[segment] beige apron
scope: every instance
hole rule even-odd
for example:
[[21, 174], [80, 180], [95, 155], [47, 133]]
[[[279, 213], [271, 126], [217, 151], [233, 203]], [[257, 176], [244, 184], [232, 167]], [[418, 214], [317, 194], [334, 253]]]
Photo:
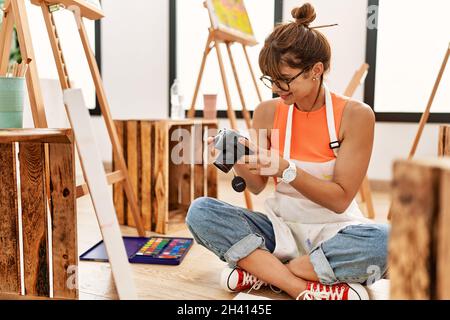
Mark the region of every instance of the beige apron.
[[[353, 200], [347, 210], [343, 214], [338, 214], [315, 203], [305, 197], [289, 184], [283, 183], [279, 178], [276, 190], [265, 202], [265, 212], [273, 225], [276, 241], [276, 247], [274, 253], [280, 260], [287, 261], [296, 257], [309, 254], [318, 245], [336, 235], [339, 231], [347, 226], [373, 222], [363, 216], [355, 200]], [[298, 168], [320, 179], [331, 181], [334, 175], [334, 170], [336, 159], [323, 163], [306, 162], [290, 159], [292, 128], [294, 106], [292, 105], [289, 110], [287, 121], [284, 149], [284, 158], [293, 161]], [[336, 132], [332, 100], [330, 90], [324, 84], [326, 99], [326, 110], [327, 122], [330, 139], [330, 147], [339, 145]], [[337, 149], [333, 149], [337, 157]]]

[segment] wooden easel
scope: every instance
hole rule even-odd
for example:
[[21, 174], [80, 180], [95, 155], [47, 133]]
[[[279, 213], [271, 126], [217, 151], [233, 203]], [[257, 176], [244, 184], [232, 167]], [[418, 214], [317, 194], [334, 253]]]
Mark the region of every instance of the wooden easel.
[[[367, 213], [367, 217], [371, 219], [375, 219], [375, 214], [371, 192], [369, 180], [366, 174], [363, 181], [359, 192], [361, 197], [361, 201], [366, 205]], [[364, 63], [356, 72], [353, 77], [344, 93], [344, 96], [352, 97], [357, 89], [365, 80], [369, 67], [368, 63]]]
[[[259, 101], [262, 102], [262, 98], [253, 69], [251, 65], [247, 50], [247, 46], [253, 46], [257, 44], [257, 42], [235, 36], [218, 29], [214, 29], [213, 22], [211, 14], [208, 9], [211, 26], [209, 29], [209, 33], [205, 48], [201, 65], [190, 109], [188, 112], [188, 118], [195, 118], [195, 107], [205, 67], [208, 55], [215, 48], [217, 56], [227, 104], [227, 113], [230, 123], [232, 129], [236, 130], [237, 128], [236, 116], [233, 108], [222, 56], [220, 47], [220, 43], [225, 43], [233, 72], [240, 99], [242, 106], [242, 112], [248, 129], [252, 128], [251, 117], [247, 108], [235, 63], [230, 46], [235, 43], [241, 43], [253, 81], [258, 97]], [[249, 191], [245, 190], [244, 194], [247, 207], [250, 211], [253, 209], [252, 199]], [[207, 8], [206, 3], [204, 3], [205, 8]]]
[[[450, 56], [450, 42], [449, 45], [436, 80], [430, 97], [425, 111], [422, 116], [420, 121], [418, 130], [414, 141], [411, 149], [409, 155], [408, 159], [410, 160], [414, 157], [419, 143], [425, 126], [428, 121], [430, 114], [431, 108], [433, 104], [436, 94], [438, 90], [445, 70]], [[388, 218], [390, 220], [392, 216], [391, 209], [390, 207]]]
[[433, 103], [438, 89], [441, 81], [449, 59], [450, 55], [450, 42], [448, 48], [442, 64], [431, 95], [427, 106], [425, 111], [421, 118], [418, 130], [409, 155], [409, 159], [413, 158], [415, 154], [423, 132], [425, 126], [428, 121], [430, 114], [431, 107]]
[[[112, 149], [118, 161], [119, 170], [107, 175], [108, 184], [123, 183], [130, 207], [140, 236], [145, 236], [145, 232], [141, 217], [140, 210], [137, 204], [137, 199], [130, 180], [127, 168], [116, 130], [110, 111], [98, 66], [93, 52], [90, 46], [83, 19], [98, 20], [105, 16], [101, 10], [83, 0], [31, 0], [31, 3], [41, 7], [53, 53], [62, 90], [70, 89], [71, 85], [57, 31], [52, 11], [58, 9], [60, 5], [74, 12], [74, 16], [77, 24], [82, 43], [95, 86], [100, 107], [112, 144]], [[24, 0], [6, 0], [4, 5], [3, 20], [0, 32], [0, 51], [1, 55], [0, 68], [0, 75], [6, 74], [7, 70], [13, 25], [16, 25], [21, 54], [24, 61], [31, 60], [26, 78], [34, 124], [36, 128], [48, 128], [35, 58], [25, 4]], [[89, 194], [88, 188], [85, 184], [77, 187], [77, 198]]]

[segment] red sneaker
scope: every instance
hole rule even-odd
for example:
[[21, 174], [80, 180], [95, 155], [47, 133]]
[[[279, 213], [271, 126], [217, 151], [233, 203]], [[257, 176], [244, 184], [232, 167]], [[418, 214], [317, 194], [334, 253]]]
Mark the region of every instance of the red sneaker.
[[369, 300], [368, 294], [366, 290], [362, 285], [358, 284], [350, 284], [344, 283], [328, 286], [330, 285], [324, 285], [318, 282], [307, 282], [307, 289], [298, 296], [296, 300]]
[[281, 290], [259, 279], [255, 276], [242, 269], [238, 268], [233, 269], [226, 267], [221, 274], [220, 284], [223, 289], [229, 292], [238, 292], [242, 291], [249, 290], [248, 292], [255, 290], [259, 290], [263, 286], [268, 286], [276, 293], [280, 293]]

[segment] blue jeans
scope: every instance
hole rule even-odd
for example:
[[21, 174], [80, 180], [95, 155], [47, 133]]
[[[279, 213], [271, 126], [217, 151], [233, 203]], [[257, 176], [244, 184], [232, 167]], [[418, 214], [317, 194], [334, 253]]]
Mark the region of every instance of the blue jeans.
[[[186, 219], [186, 223], [196, 242], [213, 252], [223, 261], [228, 263], [231, 268], [235, 267], [238, 261], [246, 257], [259, 248], [273, 253], [276, 245], [273, 227], [266, 215], [231, 205], [219, 200], [210, 198], [198, 198], [191, 204]], [[348, 226], [341, 230], [337, 235], [321, 244], [310, 252], [310, 260], [321, 283], [329, 285], [344, 282], [370, 284], [384, 277], [387, 270], [387, 246], [389, 230], [389, 225], [374, 224]]]

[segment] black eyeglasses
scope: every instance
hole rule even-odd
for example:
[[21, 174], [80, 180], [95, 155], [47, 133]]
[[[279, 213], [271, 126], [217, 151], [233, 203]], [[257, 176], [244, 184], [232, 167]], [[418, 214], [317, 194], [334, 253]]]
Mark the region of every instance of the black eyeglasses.
[[274, 83], [278, 88], [279, 88], [284, 91], [290, 91], [290, 84], [301, 75], [310, 69], [307, 67], [300, 72], [296, 75], [288, 80], [274, 80], [267, 76], [263, 76], [259, 79], [263, 82], [264, 85], [270, 89], [272, 89]]

